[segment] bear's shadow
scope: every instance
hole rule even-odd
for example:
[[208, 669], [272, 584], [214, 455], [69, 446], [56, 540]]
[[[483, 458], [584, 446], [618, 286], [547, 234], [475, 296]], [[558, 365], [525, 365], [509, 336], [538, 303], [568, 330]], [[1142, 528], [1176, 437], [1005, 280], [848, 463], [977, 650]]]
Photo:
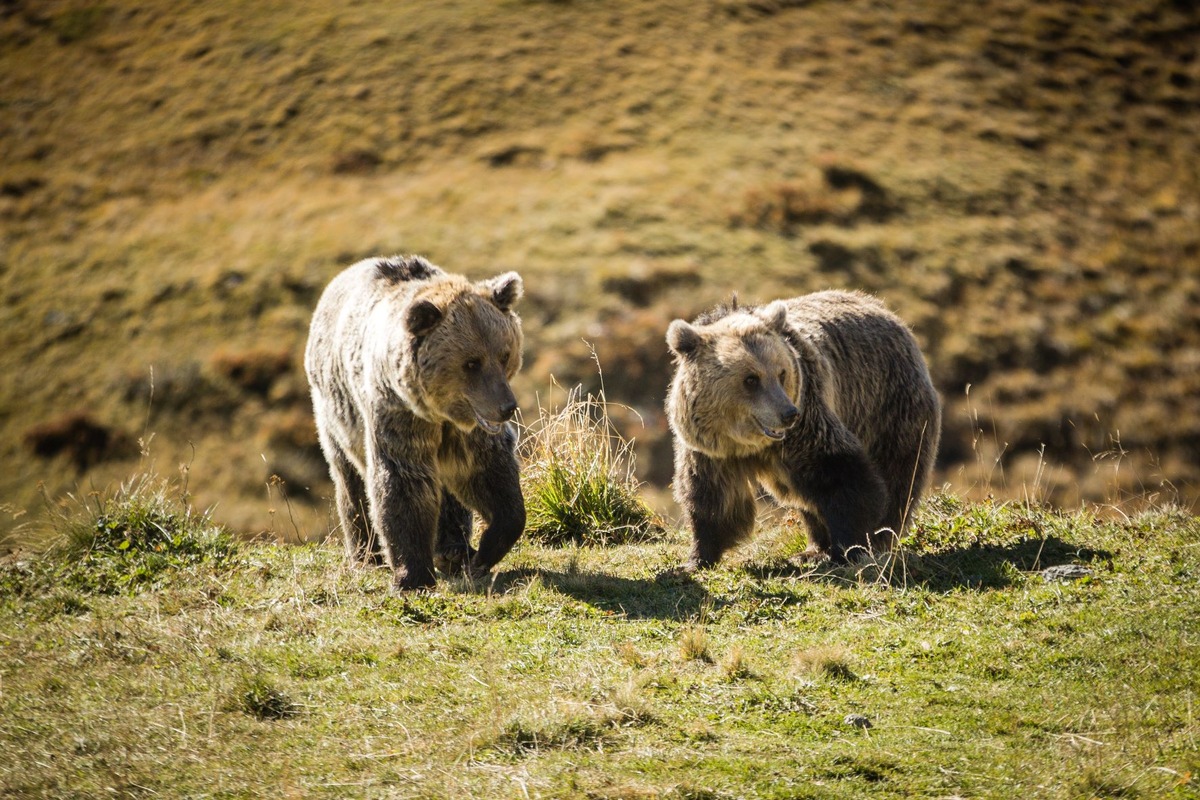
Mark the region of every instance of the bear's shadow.
[[704, 610], [713, 608], [717, 603], [701, 584], [686, 574], [646, 579], [633, 579], [602, 573], [566, 572], [536, 568], [507, 571], [498, 576], [495, 587], [504, 590], [535, 577], [554, 590], [597, 609], [634, 620], [651, 619], [686, 621], [698, 618]]
[[1054, 536], [1042, 538], [1029, 538], [1005, 545], [978, 545], [954, 549], [939, 553], [917, 553], [902, 550], [890, 564], [887, 560], [850, 566], [837, 566], [827, 563], [814, 565], [786, 562], [782, 564], [748, 565], [743, 569], [760, 579], [792, 576], [811, 580], [843, 584], [867, 579], [895, 586], [920, 586], [933, 592], [948, 592], [961, 589], [982, 590], [1000, 589], [1013, 585], [1021, 574], [1035, 573], [1052, 567], [1069, 564], [1091, 565], [1098, 563], [1111, 565], [1113, 554], [1109, 551], [1079, 546]]
[[712, 596], [698, 580], [684, 573], [662, 575], [649, 579], [632, 579], [604, 573], [567, 572], [536, 568], [510, 570], [499, 573], [492, 589], [504, 592], [535, 577], [554, 590], [594, 608], [633, 620], [653, 619], [689, 622], [740, 599], [772, 599], [777, 593], [761, 584], [766, 581], [782, 578], [844, 585], [864, 582], [923, 588], [940, 593], [965, 589], [979, 591], [995, 590], [1014, 585], [1021, 576], [1064, 564], [1111, 565], [1113, 553], [1081, 546], [1052, 537], [1026, 539], [1006, 545], [971, 546], [929, 555], [904, 551], [893, 564], [837, 566], [827, 563], [813, 565], [787, 561], [734, 567], [754, 578], [759, 585], [746, 587], [746, 593], [735, 599]]

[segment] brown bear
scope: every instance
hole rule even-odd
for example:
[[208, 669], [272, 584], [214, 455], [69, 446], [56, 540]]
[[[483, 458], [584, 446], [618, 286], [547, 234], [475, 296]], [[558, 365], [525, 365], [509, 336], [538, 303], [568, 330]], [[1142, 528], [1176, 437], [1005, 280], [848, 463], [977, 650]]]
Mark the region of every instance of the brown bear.
[[760, 484], [782, 503], [800, 509], [809, 532], [809, 554], [825, 554], [839, 564], [856, 555], [886, 550], [903, 531], [912, 510], [929, 482], [940, 436], [940, 402], [915, 339], [905, 324], [874, 298], [857, 292], [825, 291], [758, 307], [721, 306], [688, 323], [678, 319], [669, 326], [667, 340], [677, 365], [666, 405], [676, 452], [674, 492], [694, 536], [688, 569], [709, 567], [754, 529], [756, 488]]
[[[435, 555], [444, 571], [464, 568], [473, 578], [485, 575], [512, 547], [526, 524], [511, 419], [518, 405], [509, 383], [522, 364], [522, 328], [513, 307], [524, 291], [521, 277], [513, 271], [479, 283], [446, 272], [419, 256], [363, 259], [336, 276], [322, 294], [312, 319], [305, 360], [321, 447], [330, 467], [345, 545], [350, 559], [388, 565], [400, 590], [427, 587], [435, 583]], [[473, 509], [487, 522], [476, 551], [470, 546]]]

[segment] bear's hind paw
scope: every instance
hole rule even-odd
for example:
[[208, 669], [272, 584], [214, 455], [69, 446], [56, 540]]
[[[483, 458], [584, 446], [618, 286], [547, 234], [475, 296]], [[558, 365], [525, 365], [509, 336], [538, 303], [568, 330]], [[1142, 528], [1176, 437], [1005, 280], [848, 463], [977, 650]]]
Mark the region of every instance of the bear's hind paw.
[[477, 552], [472, 548], [455, 548], [437, 553], [434, 560], [436, 570], [446, 576], [458, 575], [468, 571], [468, 566]]

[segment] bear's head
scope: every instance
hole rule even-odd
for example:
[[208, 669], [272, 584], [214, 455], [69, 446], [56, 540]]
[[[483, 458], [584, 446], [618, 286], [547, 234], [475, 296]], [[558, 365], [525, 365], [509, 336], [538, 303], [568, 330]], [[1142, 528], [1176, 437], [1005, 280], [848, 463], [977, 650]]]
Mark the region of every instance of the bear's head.
[[800, 394], [802, 377], [795, 352], [787, 338], [787, 307], [780, 301], [758, 309], [736, 309], [704, 325], [675, 320], [668, 328], [667, 341], [677, 363], [667, 405], [671, 427], [687, 446], [713, 457], [747, 456], [782, 440], [799, 413], [795, 403]]
[[407, 400], [427, 418], [450, 422], [466, 433], [478, 426], [490, 434], [499, 433], [518, 407], [509, 382], [521, 368], [523, 337], [520, 321], [513, 308], [524, 292], [522, 279], [516, 272], [509, 272], [476, 284], [451, 276], [430, 282], [409, 301], [403, 322], [410, 341], [411, 354], [402, 389]]

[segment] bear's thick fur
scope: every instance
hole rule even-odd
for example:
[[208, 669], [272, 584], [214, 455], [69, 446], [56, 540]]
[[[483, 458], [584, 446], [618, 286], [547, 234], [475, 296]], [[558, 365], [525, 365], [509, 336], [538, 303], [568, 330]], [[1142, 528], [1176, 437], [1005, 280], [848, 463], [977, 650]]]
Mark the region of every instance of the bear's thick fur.
[[674, 494], [694, 535], [689, 569], [714, 565], [724, 552], [753, 532], [756, 491], [761, 484], [783, 504], [800, 508], [808, 528], [811, 551], [826, 553], [837, 563], [857, 554], [887, 550], [903, 530], [930, 477], [940, 436], [940, 402], [917, 344], [907, 326], [872, 297], [857, 292], [826, 291], [756, 307], [722, 306], [690, 323], [678, 319], [669, 326], [667, 339], [677, 365], [666, 405], [676, 451]]
[[[435, 583], [435, 554], [444, 570], [464, 568], [474, 577], [484, 576], [510, 549], [525, 527], [525, 512], [515, 451], [516, 433], [508, 422], [518, 406], [509, 383], [521, 366], [522, 328], [513, 307], [524, 291], [520, 276], [512, 272], [478, 283], [448, 273], [418, 256], [364, 259], [337, 275], [325, 290], [313, 315], [305, 359], [321, 446], [330, 467], [345, 544], [351, 559], [389, 565], [398, 589], [424, 588]], [[471, 508], [487, 522], [476, 552], [470, 547]]]

